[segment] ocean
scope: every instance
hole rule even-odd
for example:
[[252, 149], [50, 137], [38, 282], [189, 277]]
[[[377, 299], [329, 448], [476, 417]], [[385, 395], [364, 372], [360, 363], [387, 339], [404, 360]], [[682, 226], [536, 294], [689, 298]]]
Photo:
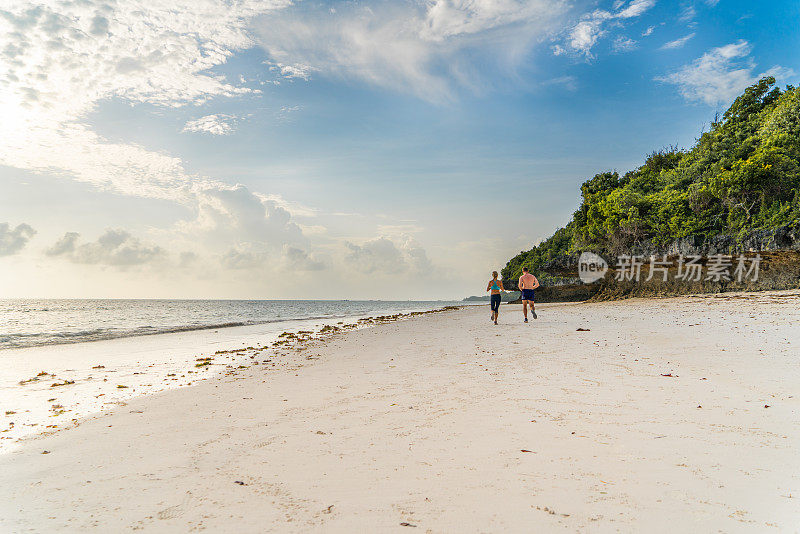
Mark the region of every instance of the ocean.
[[464, 303], [439, 301], [337, 301], [281, 300], [140, 300], [106, 299], [95, 300], [81, 299], [0, 299], [0, 349], [19, 348], [103, 340], [116, 338], [229, 327], [310, 320], [369, 316], [401, 312], [430, 310], [448, 305]]

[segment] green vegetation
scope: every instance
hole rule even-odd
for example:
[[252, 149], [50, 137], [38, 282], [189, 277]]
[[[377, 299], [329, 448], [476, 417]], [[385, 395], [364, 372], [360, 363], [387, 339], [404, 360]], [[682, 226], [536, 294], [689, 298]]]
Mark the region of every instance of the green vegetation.
[[539, 270], [542, 265], [559, 257], [587, 250], [617, 254], [644, 242], [663, 245], [688, 236], [732, 235], [740, 239], [753, 230], [771, 229], [797, 222], [800, 218], [800, 89], [789, 86], [784, 91], [774, 86], [776, 79], [769, 77], [748, 88], [696, 143], [690, 150], [669, 149], [651, 153], [642, 166], [621, 176], [616, 172], [602, 172], [581, 185], [582, 203], [569, 223], [539, 245], [512, 258], [502, 271], [503, 279], [515, 279], [520, 276], [522, 267], [527, 266], [545, 282], [549, 276]]

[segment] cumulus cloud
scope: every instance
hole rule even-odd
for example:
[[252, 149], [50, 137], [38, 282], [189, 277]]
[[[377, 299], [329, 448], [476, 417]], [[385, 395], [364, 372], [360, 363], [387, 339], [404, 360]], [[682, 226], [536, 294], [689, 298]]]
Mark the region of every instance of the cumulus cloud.
[[325, 269], [325, 263], [307, 252], [299, 248], [289, 246], [285, 246], [283, 252], [284, 263], [288, 269], [296, 271], [319, 271]]
[[612, 17], [609, 13], [602, 11], [597, 11], [587, 19], [580, 22], [573, 27], [566, 42], [567, 48], [575, 52], [582, 53], [588, 58], [592, 57], [591, 50], [600, 38], [604, 36], [607, 32], [603, 28], [603, 23]]
[[166, 254], [164, 250], [158, 246], [146, 245], [126, 231], [118, 229], [109, 229], [95, 241], [79, 244], [80, 234], [73, 232], [68, 232], [44, 253], [49, 256], [65, 258], [75, 263], [86, 264], [97, 264], [124, 267], [144, 264], [160, 258]]
[[281, 77], [288, 80], [299, 79], [306, 81], [310, 80], [311, 74], [316, 69], [308, 65], [298, 64], [289, 65], [280, 63], [276, 63], [270, 67], [270, 70], [278, 72]]
[[425, 250], [412, 237], [406, 237], [397, 243], [385, 237], [379, 237], [357, 245], [350, 242], [344, 243], [347, 250], [345, 262], [351, 268], [364, 274], [382, 274], [386, 275], [406, 273], [406, 272], [423, 273], [430, 271], [432, 266]]
[[[212, 184], [197, 193], [197, 203], [194, 216], [178, 223], [171, 229], [162, 233], [173, 242], [189, 248], [201, 251], [203, 256], [217, 258], [221, 267], [232, 270], [243, 270], [250, 269], [259, 271], [286, 272], [311, 271], [325, 269], [325, 262], [310, 250], [309, 240], [301, 226], [294, 221], [292, 214], [280, 198], [253, 192], [243, 185], [229, 186]], [[309, 234], [320, 234], [314, 227], [306, 227]], [[305, 213], [301, 206], [298, 211]]]
[[29, 225], [25, 223], [20, 224], [12, 229], [8, 223], [0, 223], [0, 256], [8, 256], [16, 253], [23, 249], [28, 242], [37, 232]]
[[211, 114], [199, 118], [186, 123], [182, 131], [187, 132], [207, 133], [213, 135], [231, 135], [234, 131], [237, 118], [233, 115], [219, 114]]
[[78, 240], [80, 236], [75, 232], [68, 232], [49, 248], [45, 252], [46, 255], [51, 256], [57, 256], [68, 255], [74, 252]]
[[348, 242], [344, 244], [349, 252], [345, 258], [346, 262], [356, 270], [366, 274], [378, 273], [389, 274], [397, 274], [405, 271], [407, 267], [403, 255], [393, 242], [386, 238], [378, 238], [358, 245]]
[[189, 267], [193, 265], [197, 262], [198, 258], [198, 254], [192, 251], [184, 251], [179, 254], [179, 261], [178, 265], [181, 267]]
[[[579, 22], [567, 30], [560, 44], [554, 45], [553, 49], [554, 55], [572, 54], [585, 57], [588, 61], [594, 58], [592, 50], [599, 41], [609, 33], [609, 27], [622, 25], [627, 21], [641, 16], [655, 5], [656, 0], [632, 0], [628, 3], [624, 2], [615, 2], [612, 11], [598, 9], [584, 15]], [[632, 41], [628, 40], [621, 42], [615, 42], [614, 51], [624, 51], [626, 45], [629, 50], [631, 46], [636, 44]]]
[[663, 50], [674, 49], [682, 48], [689, 40], [695, 37], [696, 33], [692, 33], [685, 36], [675, 40], [666, 43], [659, 48]]
[[400, 247], [406, 257], [406, 261], [412, 271], [419, 273], [425, 273], [430, 271], [433, 269], [433, 265], [424, 249], [417, 241], [410, 237], [406, 237], [400, 244]]
[[270, 252], [254, 250], [247, 244], [231, 248], [220, 257], [220, 262], [223, 267], [230, 270], [255, 270], [263, 272], [268, 271], [280, 271], [296, 273], [303, 271], [319, 271], [325, 269], [325, 263], [301, 248], [285, 245], [280, 252]]
[[747, 41], [741, 41], [709, 50], [699, 58], [668, 75], [656, 78], [657, 81], [676, 85], [681, 95], [689, 101], [700, 101], [712, 106], [722, 103], [729, 103], [739, 95], [743, 89], [765, 76], [773, 76], [779, 79], [786, 78], [794, 74], [791, 69], [775, 66], [762, 73], [755, 74], [756, 63], [750, 55], [752, 48]]
[[220, 245], [233, 242], [246, 243], [254, 243], [279, 248], [286, 244], [300, 243], [304, 239], [300, 227], [291, 220], [291, 214], [273, 199], [253, 192], [243, 185], [225, 186], [216, 184], [198, 192], [197, 216], [192, 220], [179, 223], [177, 229], [182, 234]]
[[474, 62], [482, 56], [490, 56], [493, 64], [500, 64], [512, 71], [533, 45], [558, 28], [558, 23], [567, 12], [568, 2], [561, 0], [434, 0], [429, 2], [378, 3], [368, 6], [356, 3], [346, 4], [332, 11], [323, 5], [302, 5], [274, 12], [260, 18], [257, 27], [259, 41], [281, 73], [303, 78], [312, 70], [331, 76], [360, 81], [397, 91], [403, 91], [431, 101], [452, 99], [455, 86], [475, 88], [481, 85]]
[[[44, 0], [34, 5], [24, 0], [8, 0], [0, 11], [0, 107], [4, 115], [0, 125], [0, 165], [71, 177], [101, 189], [139, 197], [165, 199], [182, 203], [196, 215], [173, 229], [181, 247], [206, 257], [240, 245], [249, 254], [268, 254], [287, 264], [317, 266], [312, 253], [305, 262], [293, 251], [287, 260], [282, 257], [283, 246], [309, 249], [300, 227], [291, 220], [293, 215], [313, 217], [315, 210], [274, 195], [257, 193], [190, 172], [180, 158], [133, 143], [112, 142], [97, 134], [85, 120], [101, 101], [113, 99], [168, 108], [206, 103], [213, 98], [243, 96], [257, 91], [246, 86], [246, 80], [230, 81], [212, 71], [237, 51], [256, 46], [248, 29], [255, 17], [289, 5], [289, 0], [177, 0], [167, 3], [108, 3], [103, 0]], [[77, 234], [67, 234], [49, 250], [50, 255], [64, 257], [79, 263], [106, 263], [118, 265], [147, 261], [161, 254], [159, 247], [147, 246], [129, 236], [115, 249], [110, 235], [97, 242], [80, 244]], [[238, 117], [212, 113], [188, 122], [183, 131], [225, 136], [233, 132]], [[294, 61], [280, 66], [283, 77], [299, 78], [312, 70]], [[184, 256], [179, 264], [191, 262], [194, 257]]]
[[45, 0], [34, 5], [26, 0], [7, 0], [0, 12], [0, 71], [5, 72], [0, 86], [0, 110], [4, 111], [0, 127], [0, 164], [41, 172], [65, 174], [98, 187], [132, 195], [187, 201], [192, 189], [201, 178], [187, 172], [179, 159], [132, 144], [110, 142], [93, 131], [83, 120], [101, 101], [113, 98], [168, 107], [203, 103], [214, 97], [232, 97], [251, 93], [255, 90], [233, 84], [211, 71], [238, 50], [254, 46], [246, 28], [253, 17], [287, 5], [289, 0], [243, 0], [232, 4], [218, 0], [182, 0], [129, 4], [90, 0], [83, 1]]
[[220, 259], [222, 266], [228, 269], [238, 270], [243, 269], [255, 269], [263, 266], [267, 261], [267, 256], [262, 253], [258, 253], [232, 248], [222, 255]]

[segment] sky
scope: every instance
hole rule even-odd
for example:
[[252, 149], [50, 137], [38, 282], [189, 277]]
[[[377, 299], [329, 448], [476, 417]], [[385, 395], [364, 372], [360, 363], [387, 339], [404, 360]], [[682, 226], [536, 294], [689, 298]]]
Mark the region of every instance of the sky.
[[0, 8], [0, 298], [453, 299], [482, 293], [490, 273], [567, 223], [580, 201], [580, 184], [601, 171], [634, 169], [651, 151], [671, 146], [689, 147], [744, 88], [768, 74], [784, 85], [800, 82], [800, 4], [793, 0], [757, 3], [735, 0], [416, 0], [324, 2], [277, 0], [47, 0], [40, 2], [5, 0]]

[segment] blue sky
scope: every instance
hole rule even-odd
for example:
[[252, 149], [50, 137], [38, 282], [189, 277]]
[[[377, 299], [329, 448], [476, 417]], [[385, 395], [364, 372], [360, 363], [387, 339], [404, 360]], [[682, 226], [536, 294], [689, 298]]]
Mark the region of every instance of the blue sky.
[[0, 149], [0, 296], [44, 297], [451, 298], [480, 292], [486, 274], [567, 222], [579, 201], [579, 185], [599, 171], [634, 168], [650, 151], [671, 145], [690, 146], [710, 120], [761, 74], [775, 75], [781, 84], [799, 82], [800, 5], [789, 0], [756, 5], [734, 0], [561, 2], [538, 0], [444, 0], [389, 2], [184, 1], [162, 8], [125, 9], [125, 3], [13, 2], [0, 12], [0, 108], [6, 117], [0, 135], [9, 140]]

